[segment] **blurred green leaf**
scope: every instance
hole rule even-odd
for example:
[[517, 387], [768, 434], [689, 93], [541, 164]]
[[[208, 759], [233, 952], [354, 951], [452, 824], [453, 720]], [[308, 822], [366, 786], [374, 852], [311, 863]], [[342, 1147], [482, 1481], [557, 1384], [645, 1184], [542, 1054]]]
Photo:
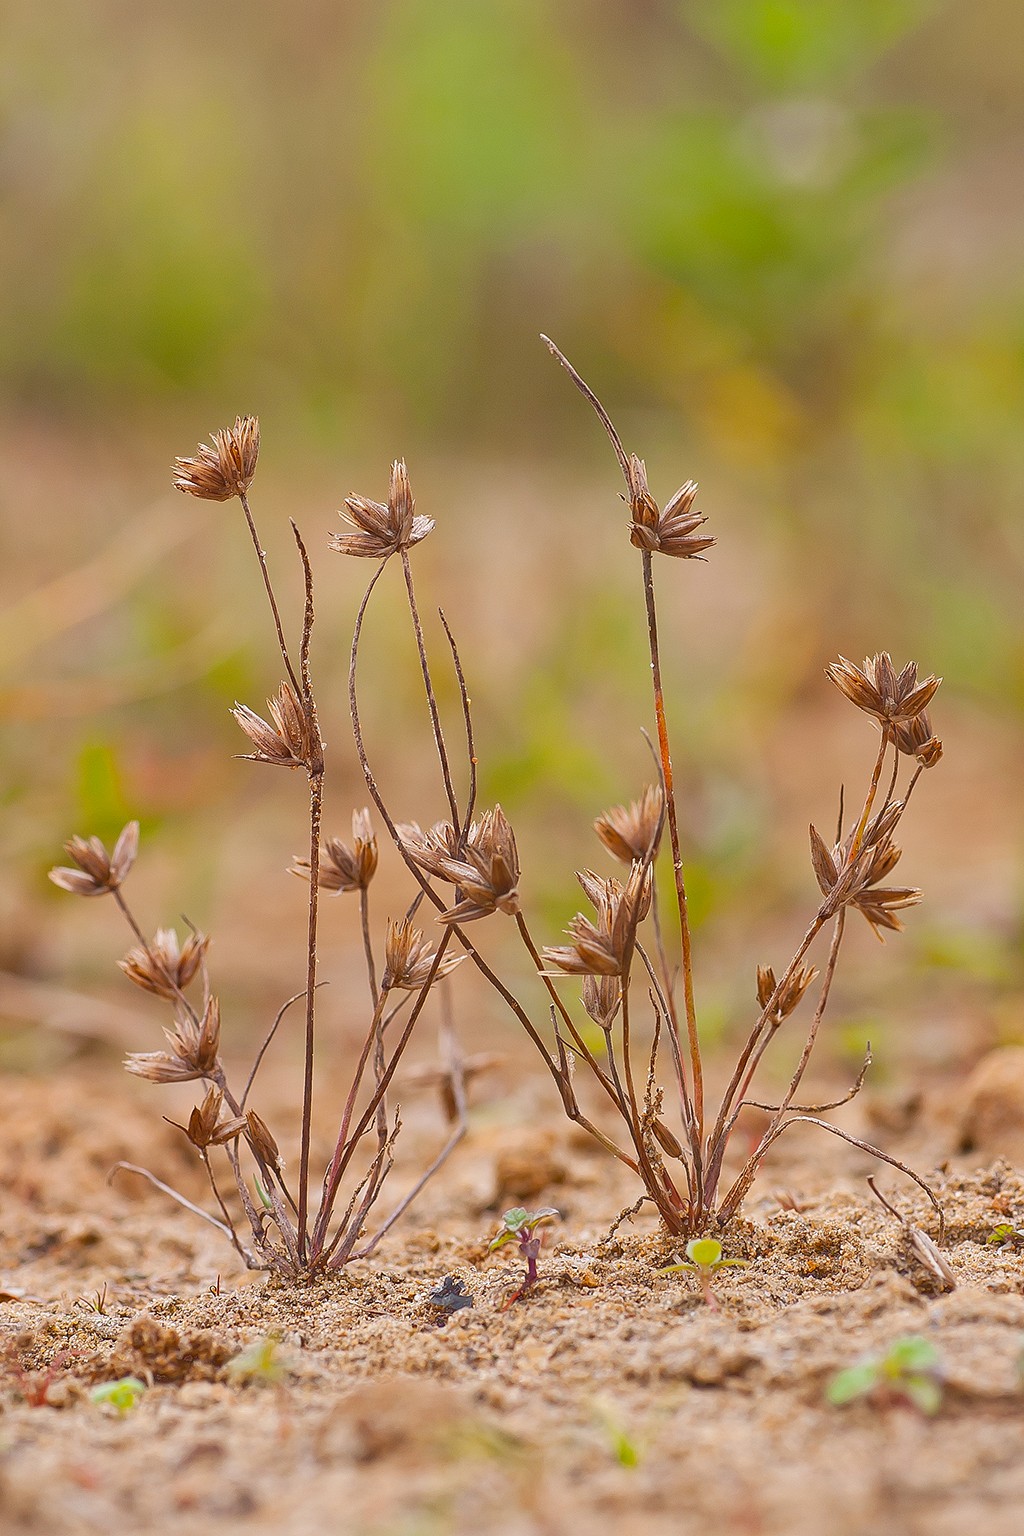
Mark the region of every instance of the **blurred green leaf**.
[[756, 81], [774, 88], [814, 87], [849, 80], [916, 26], [935, 6], [932, 0], [835, 0], [702, 0], [684, 5], [684, 13]]

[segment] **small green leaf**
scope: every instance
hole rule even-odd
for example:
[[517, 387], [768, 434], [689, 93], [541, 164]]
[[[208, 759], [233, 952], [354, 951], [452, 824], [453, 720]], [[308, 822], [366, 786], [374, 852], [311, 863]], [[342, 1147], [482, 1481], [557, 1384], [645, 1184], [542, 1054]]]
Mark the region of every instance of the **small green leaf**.
[[836, 1406], [844, 1405], [871, 1392], [878, 1382], [878, 1370], [874, 1361], [866, 1361], [840, 1371], [831, 1381], [826, 1391], [827, 1401]]
[[614, 1456], [621, 1466], [632, 1468], [638, 1466], [640, 1459], [638, 1447], [625, 1430], [609, 1430], [609, 1438]]
[[715, 1239], [694, 1239], [687, 1243], [686, 1250], [687, 1257], [701, 1269], [711, 1269], [721, 1262], [722, 1254], [722, 1244]]
[[936, 1369], [939, 1363], [939, 1355], [933, 1344], [926, 1338], [912, 1335], [897, 1339], [890, 1347], [884, 1358], [882, 1365], [885, 1374], [890, 1377], [897, 1377], [909, 1372], [927, 1372]]
[[939, 1411], [942, 1401], [942, 1389], [940, 1384], [933, 1376], [913, 1375], [906, 1378], [901, 1384], [900, 1389], [919, 1411], [931, 1417]]
[[987, 1244], [998, 1244], [1019, 1239], [1024, 1239], [1024, 1234], [1020, 1233], [1011, 1223], [1004, 1223], [995, 1227], [987, 1240]]
[[111, 1404], [122, 1418], [134, 1409], [147, 1389], [146, 1383], [133, 1376], [127, 1376], [119, 1379], [98, 1385], [90, 1390], [90, 1399], [97, 1404]]
[[617, 1406], [606, 1399], [598, 1399], [594, 1406], [595, 1415], [601, 1426], [612, 1454], [621, 1467], [634, 1468], [640, 1464], [641, 1450], [637, 1442], [629, 1431]]
[[280, 1355], [277, 1337], [269, 1336], [253, 1343], [230, 1360], [227, 1365], [228, 1376], [235, 1382], [256, 1381], [274, 1384], [283, 1379], [287, 1371], [287, 1365]]
[[490, 1243], [488, 1251], [493, 1252], [525, 1233], [527, 1237], [532, 1237], [534, 1229], [559, 1219], [560, 1213], [554, 1208], [542, 1208], [531, 1212], [521, 1206], [506, 1211], [502, 1218], [502, 1226], [497, 1235]]
[[254, 1184], [259, 1198], [265, 1209], [269, 1211], [273, 1209], [272, 1203], [267, 1193], [263, 1187], [258, 1177], [254, 1174]]

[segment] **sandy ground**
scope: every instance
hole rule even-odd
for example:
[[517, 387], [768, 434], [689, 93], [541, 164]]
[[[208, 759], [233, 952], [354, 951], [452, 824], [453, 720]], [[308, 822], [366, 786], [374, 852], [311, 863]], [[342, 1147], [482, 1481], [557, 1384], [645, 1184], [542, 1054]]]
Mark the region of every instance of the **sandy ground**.
[[[985, 1241], [996, 1224], [1024, 1216], [1024, 1177], [1000, 1160], [981, 1170], [955, 1151], [949, 1113], [931, 1102], [886, 1141], [933, 1174], [948, 1218], [946, 1255], [957, 1285], [946, 1293], [865, 1186], [868, 1160], [821, 1135], [783, 1147], [727, 1238], [727, 1252], [749, 1262], [716, 1278], [717, 1313], [704, 1304], [690, 1276], [657, 1277], [674, 1249], [643, 1214], [606, 1236], [632, 1188], [605, 1156], [554, 1117], [543, 1084], [526, 1083], [512, 1118], [477, 1113], [469, 1139], [379, 1254], [329, 1281], [299, 1288], [243, 1271], [220, 1236], [139, 1182], [106, 1176], [118, 1157], [141, 1158], [198, 1200], [203, 1188], [182, 1137], [153, 1113], [153, 1101], [107, 1062], [82, 1063], [54, 1078], [0, 1077], [2, 1236], [0, 1243], [0, 1527], [5, 1532], [193, 1531], [302, 1533], [579, 1532], [905, 1533], [1020, 1532], [1024, 1518], [1024, 1458], [1021, 1454], [1024, 1258]], [[824, 1391], [836, 1370], [906, 1334], [924, 1334], [940, 1351], [943, 1403], [934, 1419], [892, 1402], [829, 1406]], [[523, 1272], [511, 1251], [486, 1254], [501, 1209], [522, 1198], [563, 1212], [542, 1257], [540, 1285], [503, 1311]], [[227, 1363], [246, 1346], [273, 1336], [284, 1371], [280, 1381], [239, 1380]], [[130, 1373], [150, 1384], [138, 1406], [124, 1416], [89, 1399], [91, 1386]], [[440, 1131], [433, 1104], [414, 1107], [395, 1188]], [[426, 1299], [446, 1275], [461, 1279], [474, 1304], [447, 1317]], [[885, 1168], [879, 1183], [934, 1234], [924, 1199]]]

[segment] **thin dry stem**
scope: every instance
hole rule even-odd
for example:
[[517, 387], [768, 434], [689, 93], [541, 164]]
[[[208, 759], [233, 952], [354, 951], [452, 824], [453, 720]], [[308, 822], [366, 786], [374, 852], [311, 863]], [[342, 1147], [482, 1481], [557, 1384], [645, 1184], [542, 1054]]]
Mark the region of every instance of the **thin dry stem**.
[[425, 644], [415, 593], [411, 564], [407, 550], [403, 547], [401, 555], [409, 608], [413, 624], [419, 661], [428, 707], [435, 746], [441, 769], [444, 786], [451, 813], [451, 825], [459, 828], [460, 819], [442, 727], [426, 651]]
[[662, 684], [651, 551], [642, 550], [643, 578], [659, 749], [668, 823], [680, 933], [684, 1003], [691, 1071], [693, 1112], [697, 1139], [703, 1140], [704, 1106], [703, 1071], [693, 988], [691, 941], [685, 883], [679, 836], [672, 763]]
[[296, 694], [301, 695], [302, 690], [291, 661], [285, 637], [279, 609], [270, 577], [266, 558], [249, 505], [247, 495], [243, 492], [239, 497], [259, 564], [276, 631], [283, 663]]
[[460, 846], [464, 846], [476, 807], [478, 769], [471, 704], [458, 647], [443, 610], [439, 608], [439, 617], [449, 643], [458, 685], [463, 712], [469, 775], [468, 797], [460, 834]]

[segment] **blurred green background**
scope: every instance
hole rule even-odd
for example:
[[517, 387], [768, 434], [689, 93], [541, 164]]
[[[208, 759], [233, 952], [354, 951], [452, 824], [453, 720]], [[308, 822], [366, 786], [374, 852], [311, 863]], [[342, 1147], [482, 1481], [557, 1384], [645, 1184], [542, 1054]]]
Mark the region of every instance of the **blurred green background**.
[[[1020, 754], [1024, 699], [1021, 491], [1024, 486], [1024, 201], [1021, 197], [1024, 13], [1010, 0], [377, 0], [297, 0], [291, 5], [5, 0], [0, 54], [1, 695], [4, 707], [0, 961], [10, 975], [101, 985], [111, 937], [94, 904], [58, 897], [42, 876], [70, 830], [112, 836], [129, 813], [142, 816], [149, 861], [137, 876], [148, 927], [182, 910], [216, 931], [232, 986], [254, 1005], [301, 966], [268, 942], [302, 927], [301, 891], [280, 872], [301, 840], [301, 785], [242, 763], [227, 707], [236, 696], [258, 708], [278, 683], [272, 640], [237, 509], [190, 502], [169, 492], [168, 462], [241, 410], [261, 414], [265, 447], [252, 500], [287, 603], [299, 599], [285, 517], [296, 515], [319, 559], [321, 601], [316, 654], [335, 773], [331, 831], [363, 797], [345, 730], [344, 654], [365, 571], [326, 553], [324, 537], [348, 491], [383, 496], [390, 457], [406, 455], [421, 509], [439, 519], [417, 568], [456, 626], [471, 676], [487, 796], [499, 796], [523, 830], [528, 892], [548, 943], [574, 908], [571, 868], [593, 860], [588, 820], [607, 801], [631, 797], [649, 774], [638, 727], [647, 720], [644, 633], [612, 457], [594, 419], [536, 338], [551, 333], [599, 392], [663, 498], [692, 475], [720, 544], [705, 567], [664, 562], [662, 602], [698, 924], [709, 934], [703, 984], [709, 1023], [723, 1027], [748, 1003], [754, 961], [774, 959], [811, 901], [805, 822], [831, 822], [841, 777], [858, 783], [873, 743], [820, 676], [829, 657], [887, 647], [947, 676], [934, 716], [948, 749], [908, 837], [907, 878], [930, 887], [896, 967], [883, 955], [893, 1016], [926, 1016], [937, 1056], [1019, 1034]], [[409, 636], [395, 592], [367, 634], [367, 721], [402, 814], [428, 822], [444, 809], [431, 772]], [[854, 985], [849, 1039], [879, 1036]], [[765, 952], [749, 953], [751, 920], [765, 923]], [[869, 997], [878, 957], [862, 936]]]

